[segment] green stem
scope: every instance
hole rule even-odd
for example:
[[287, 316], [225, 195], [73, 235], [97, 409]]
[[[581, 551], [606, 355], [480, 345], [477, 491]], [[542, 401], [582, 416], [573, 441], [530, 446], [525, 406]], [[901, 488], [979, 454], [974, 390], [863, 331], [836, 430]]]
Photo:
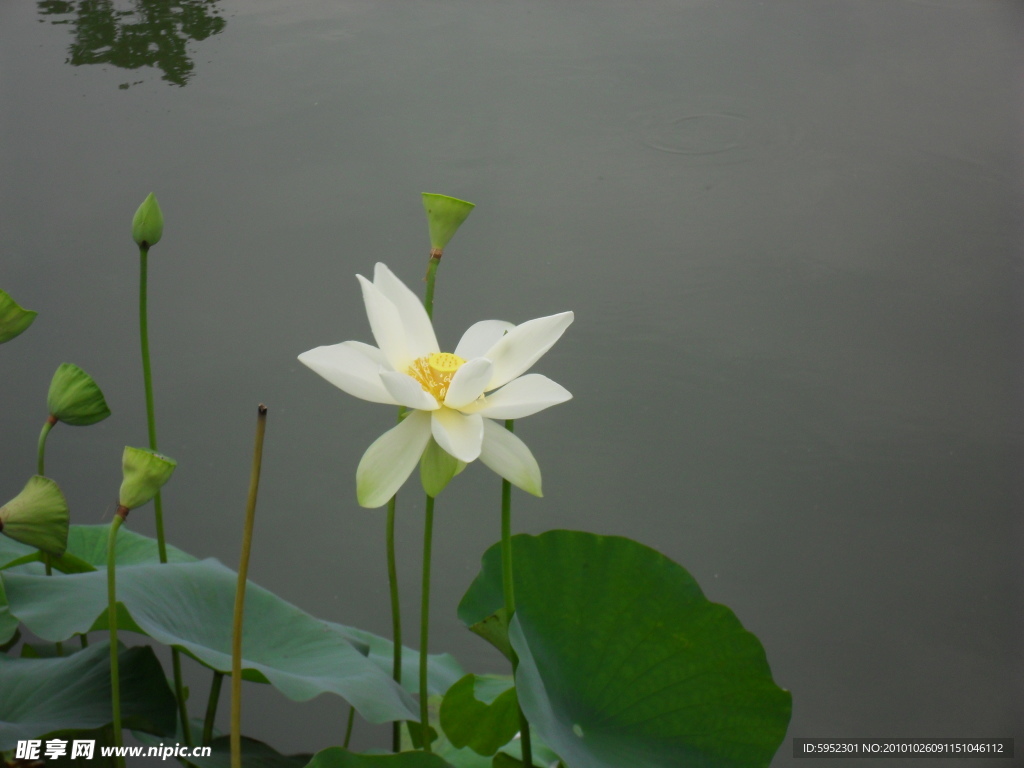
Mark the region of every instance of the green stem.
[[[148, 328], [148, 246], [142, 245], [139, 250], [140, 256], [139, 316], [140, 334], [149, 446], [152, 451], [158, 451]], [[183, 738], [189, 747], [193, 745], [182, 676], [180, 650], [172, 647], [171, 652], [175, 695], [178, 705]], [[161, 493], [158, 491], [153, 499], [159, 559], [162, 564], [167, 562], [166, 540], [164, 530]]]
[[51, 414], [48, 417], [42, 428], [38, 441], [37, 454], [37, 474], [42, 476], [45, 475], [45, 446], [47, 437], [51, 429], [58, 421], [56, 417]]
[[428, 711], [427, 666], [429, 623], [430, 579], [434, 498], [427, 494], [426, 498], [423, 559], [423, 573], [422, 578], [419, 677], [420, 714], [421, 722], [423, 747], [425, 751], [431, 752]]
[[[513, 561], [511, 534], [511, 482], [502, 479], [502, 512], [501, 517], [503, 590], [504, 606], [507, 621], [511, 622], [515, 609]], [[518, 714], [520, 723], [520, 738], [523, 760], [523, 764], [529, 768], [533, 767], [530, 725], [521, 708], [517, 703]], [[505, 428], [510, 432], [514, 432], [514, 421], [508, 418], [505, 422]], [[518, 665], [518, 659], [513, 650], [512, 666], [514, 675]]]
[[[45, 572], [47, 576], [52, 576], [51, 555], [47, 552], [40, 550], [40, 552], [45, 568]], [[63, 656], [63, 643], [57, 640], [55, 643], [56, 652], [58, 656]]]
[[[147, 425], [150, 450], [158, 451], [155, 417], [155, 412], [148, 331], [148, 247], [140, 245], [139, 323], [140, 327], [141, 349], [147, 417]], [[155, 523], [160, 561], [163, 563], [167, 562], [167, 557], [163, 521], [161, 496], [159, 491], [154, 499], [155, 515]]]
[[426, 285], [424, 301], [424, 306], [430, 319], [432, 320], [434, 296], [434, 290], [436, 278], [436, 273], [440, 260], [440, 254], [434, 255], [433, 252], [429, 261], [426, 276]]
[[[117, 634], [116, 582], [116, 535], [128, 512], [127, 508], [119, 507], [110, 527], [108, 539], [107, 566], [108, 608], [108, 619], [110, 642], [110, 671], [112, 712], [113, 746], [118, 747], [123, 746], [121, 718], [118, 645]], [[124, 768], [125, 764], [123, 757], [116, 757], [117, 766]]]
[[[395, 543], [395, 518], [397, 495], [391, 498], [388, 503], [386, 533], [387, 563], [392, 619], [393, 647], [393, 678], [396, 683], [401, 684], [402, 674], [402, 635], [400, 605], [397, 576], [397, 565]], [[395, 721], [392, 725], [392, 750], [396, 753], [401, 751], [401, 721]]]
[[258, 413], [253, 460], [247, 504], [234, 608], [232, 647], [231, 722], [230, 744], [231, 748], [231, 768], [241, 768], [241, 695], [242, 673], [241, 667], [242, 651], [244, 604], [246, 582], [254, 525], [255, 512], [261, 467], [267, 408], [261, 403], [258, 408]]
[[213, 737], [213, 731], [216, 714], [218, 706], [224, 673], [214, 670], [213, 673], [202, 735], [202, 745], [206, 746], [209, 745]]
[[354, 707], [350, 705], [349, 708], [346, 731], [343, 744], [343, 749], [348, 749], [354, 725], [354, 719], [355, 711]]

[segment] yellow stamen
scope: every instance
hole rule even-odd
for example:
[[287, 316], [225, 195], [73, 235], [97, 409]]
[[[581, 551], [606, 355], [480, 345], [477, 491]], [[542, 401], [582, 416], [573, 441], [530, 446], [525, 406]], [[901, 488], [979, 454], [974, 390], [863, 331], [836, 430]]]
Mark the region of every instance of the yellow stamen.
[[442, 404], [455, 372], [467, 361], [454, 354], [441, 352], [416, 359], [406, 372], [419, 383], [425, 391], [434, 396]]

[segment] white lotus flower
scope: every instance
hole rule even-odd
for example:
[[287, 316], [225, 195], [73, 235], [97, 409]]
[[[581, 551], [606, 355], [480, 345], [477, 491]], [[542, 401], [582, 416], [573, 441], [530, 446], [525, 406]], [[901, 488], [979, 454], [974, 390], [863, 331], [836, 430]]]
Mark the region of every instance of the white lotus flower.
[[419, 298], [382, 263], [377, 263], [373, 283], [358, 275], [376, 347], [356, 341], [314, 348], [298, 356], [300, 361], [340, 389], [364, 400], [410, 408], [404, 419], [370, 445], [357, 468], [357, 496], [361, 506], [373, 508], [386, 504], [414, 470], [432, 438], [447, 454], [466, 464], [478, 459], [509, 482], [534, 495], [541, 496], [540, 468], [524, 442], [493, 420], [522, 418], [572, 398], [569, 391], [541, 374], [522, 375], [555, 343], [574, 319], [571, 311], [518, 324], [495, 320], [480, 321], [468, 329], [453, 352], [441, 352], [430, 320]]

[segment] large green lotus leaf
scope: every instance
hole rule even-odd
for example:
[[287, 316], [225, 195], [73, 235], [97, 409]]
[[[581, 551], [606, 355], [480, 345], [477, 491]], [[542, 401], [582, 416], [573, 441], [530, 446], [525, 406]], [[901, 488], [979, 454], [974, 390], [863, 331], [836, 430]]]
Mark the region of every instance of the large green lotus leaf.
[[[72, 525], [69, 530], [68, 545], [67, 552], [72, 554], [98, 568], [106, 566], [109, 525]], [[116, 542], [116, 556], [118, 565], [126, 565], [159, 562], [158, 545], [156, 539], [142, 535], [122, 526], [118, 532]], [[166, 545], [168, 562], [196, 562], [195, 557], [171, 545]]]
[[[337, 630], [357, 647], [365, 648], [368, 658], [390, 677], [393, 667], [393, 645], [392, 641], [358, 628], [328, 622], [324, 623]], [[442, 695], [457, 681], [465, 675], [465, 671], [454, 657], [449, 654], [428, 654], [427, 682], [429, 696]], [[403, 646], [402, 665], [402, 687], [409, 692], [418, 695], [419, 667], [419, 651]]]
[[479, 676], [471, 674], [461, 679], [447, 691], [440, 708], [440, 723], [445, 734], [452, 744], [458, 748], [470, 747], [479, 754], [487, 756], [493, 755], [513, 738], [520, 729], [519, 715], [516, 694], [510, 678], [494, 676]]
[[305, 768], [453, 768], [450, 764], [437, 755], [420, 751], [378, 755], [356, 754], [339, 747], [331, 747], [316, 753]]
[[[304, 768], [312, 757], [310, 754], [282, 755], [265, 743], [242, 735], [241, 743], [242, 763], [246, 768]], [[188, 757], [188, 764], [201, 768], [231, 768], [230, 736], [218, 736], [210, 741], [211, 755], [204, 757]], [[173, 742], [166, 738], [160, 739], [145, 733], [133, 732], [133, 736], [143, 745], [158, 747], [186, 743], [179, 730]], [[198, 736], [202, 731], [202, 722], [192, 721], [192, 733]]]
[[[375, 723], [416, 718], [414, 701], [377, 666], [358, 651], [340, 632], [255, 584], [247, 584], [242, 665], [247, 678], [271, 683], [287, 697], [300, 702], [326, 692], [338, 694], [355, 706], [365, 719]], [[126, 628], [136, 628], [162, 643], [178, 647], [213, 669], [228, 673], [231, 668], [231, 627], [237, 574], [213, 559], [193, 562], [130, 565], [118, 568], [117, 595], [126, 612]], [[106, 570], [48, 577], [30, 573], [0, 572], [12, 613], [40, 638], [53, 642], [106, 626]]]
[[[110, 649], [107, 643], [101, 642], [68, 656], [44, 659], [0, 657], [0, 750], [14, 749], [18, 741], [56, 732], [98, 728], [111, 723], [110, 672]], [[164, 735], [173, 734], [175, 726], [175, 703], [164, 673], [151, 648], [143, 646], [127, 649], [121, 648], [119, 658], [122, 715], [124, 726]]]
[[[552, 531], [538, 536], [513, 536], [516, 611], [508, 633], [520, 661], [516, 677], [520, 704], [537, 734], [572, 768], [646, 768], [767, 766], [785, 735], [791, 713], [791, 695], [774, 684], [762, 646], [727, 607], [707, 601], [696, 581], [680, 566], [654, 550], [628, 539], [570, 531]], [[484, 555], [483, 569], [459, 609], [464, 620], [494, 613], [500, 604], [500, 548], [497, 544]]]
[[8, 643], [17, 631], [20, 622], [10, 612], [2, 582], [0, 582], [0, 646]]

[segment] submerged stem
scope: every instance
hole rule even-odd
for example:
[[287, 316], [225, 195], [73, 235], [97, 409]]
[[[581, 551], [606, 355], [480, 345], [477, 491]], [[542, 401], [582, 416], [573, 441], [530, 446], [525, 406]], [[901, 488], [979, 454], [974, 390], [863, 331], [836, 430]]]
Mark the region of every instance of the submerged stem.
[[419, 664], [419, 685], [420, 711], [423, 747], [425, 751], [431, 752], [429, 731], [427, 673], [427, 663], [429, 624], [430, 578], [434, 498], [427, 494], [425, 508], [425, 520], [423, 550], [423, 567], [421, 601], [420, 651]]
[[[110, 669], [112, 716], [112, 725], [114, 746], [119, 747], [123, 745], [121, 718], [118, 642], [117, 635], [116, 584], [116, 535], [129, 511], [123, 506], [118, 508], [109, 530], [107, 558], [108, 616], [110, 646]], [[123, 756], [116, 756], [117, 765], [124, 768], [125, 764]]]
[[234, 608], [232, 645], [231, 726], [230, 740], [232, 768], [241, 768], [241, 663], [245, 588], [253, 533], [255, 512], [261, 468], [267, 408], [261, 403], [258, 408], [258, 413], [253, 460], [247, 504]]

